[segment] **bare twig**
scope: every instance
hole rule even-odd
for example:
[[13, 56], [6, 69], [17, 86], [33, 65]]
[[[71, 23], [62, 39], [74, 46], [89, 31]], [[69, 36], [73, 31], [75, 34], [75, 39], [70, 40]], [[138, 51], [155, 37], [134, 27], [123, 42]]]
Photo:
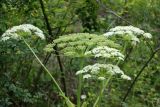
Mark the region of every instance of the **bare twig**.
[[112, 10], [106, 7], [102, 1], [100, 0], [96, 0], [97, 2], [98, 3], [105, 9], [107, 13], [110, 13], [119, 18], [127, 23], [131, 25], [134, 25], [122, 17]]
[[155, 55], [160, 49], [160, 47], [159, 47], [156, 49], [155, 50], [147, 61], [141, 69], [138, 74], [133, 81], [127, 91], [122, 101], [125, 102], [126, 100], [126, 99], [133, 88], [136, 82], [141, 74], [148, 65], [152, 59], [153, 59]]
[[[63, 85], [63, 89], [66, 95], [67, 95], [67, 91], [66, 86], [65, 79], [63, 75], [64, 75], [64, 72], [61, 60], [58, 52], [56, 51], [55, 55], [56, 54], [57, 55], [57, 59], [59, 64], [60, 70], [62, 74], [61, 81]], [[45, 10], [44, 4], [42, 0], [39, 0], [43, 14], [44, 18], [48, 31], [49, 35], [52, 36], [53, 34], [52, 35], [52, 30], [47, 16]], [[57, 50], [57, 47], [54, 47], [55, 50]], [[53, 39], [49, 40], [51, 43], [52, 40]], [[47, 63], [48, 60], [45, 62]], [[47, 60], [48, 59], [50, 58], [47, 58]], [[48, 56], [50, 57], [50, 55]]]

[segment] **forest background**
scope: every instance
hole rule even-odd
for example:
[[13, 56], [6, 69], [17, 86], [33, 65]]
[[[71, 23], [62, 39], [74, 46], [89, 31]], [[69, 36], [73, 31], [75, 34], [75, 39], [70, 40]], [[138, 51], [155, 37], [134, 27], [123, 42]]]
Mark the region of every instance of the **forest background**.
[[[112, 81], [114, 85], [110, 85], [107, 92], [108, 96], [103, 98], [102, 101], [101, 107], [117, 107], [121, 106], [126, 107], [160, 107], [160, 101], [160, 54], [157, 50], [160, 46], [160, 0], [0, 0], [0, 36], [8, 29], [16, 25], [27, 23], [34, 25], [41, 29], [44, 33], [46, 37], [46, 42], [36, 41], [35, 44], [39, 46], [34, 51], [43, 63], [51, 72], [62, 88], [67, 94], [72, 102], [76, 103], [76, 97], [75, 93], [77, 85], [77, 80], [75, 74], [79, 69], [79, 58], [70, 58], [62, 56], [57, 57], [56, 53], [48, 53], [44, 52], [43, 48], [57, 38], [62, 35], [74, 33], [84, 33], [103, 34], [115, 26], [126, 26], [131, 25], [147, 31], [153, 35], [152, 42], [139, 44], [133, 52], [132, 48], [128, 48], [126, 52], [129, 56], [125, 63], [120, 65], [132, 79], [131, 81], [124, 81], [120, 80]], [[6, 49], [6, 46], [0, 41], [0, 107], [12, 106], [15, 107], [46, 107], [44, 106], [53, 107], [65, 107], [65, 104], [57, 92], [57, 90], [48, 74], [46, 74], [40, 64], [36, 60], [30, 51], [25, 49], [26, 46], [11, 43], [8, 47], [11, 49]], [[92, 87], [83, 89], [83, 94], [90, 98], [87, 102], [94, 102], [97, 90], [98, 83], [90, 83], [92, 84], [87, 84], [83, 87]], [[127, 91], [139, 72], [141, 72], [131, 91], [125, 100], [124, 99]], [[90, 91], [96, 93], [89, 93]]]

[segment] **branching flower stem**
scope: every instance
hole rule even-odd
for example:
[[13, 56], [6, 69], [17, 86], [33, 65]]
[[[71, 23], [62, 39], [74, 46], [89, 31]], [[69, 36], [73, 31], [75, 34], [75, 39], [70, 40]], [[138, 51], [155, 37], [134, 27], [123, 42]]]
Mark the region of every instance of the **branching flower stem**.
[[[100, 102], [100, 100], [103, 95], [103, 93], [110, 80], [111, 80], [112, 77], [112, 75], [109, 76], [109, 78], [105, 82], [103, 85], [100, 91], [100, 92], [93, 106], [93, 107], [96, 107], [99, 101]], [[117, 66], [120, 63], [120, 60], [118, 60], [118, 62], [116, 63]], [[124, 51], [126, 47], [124, 47]], [[106, 60], [106, 59], [105, 59]], [[106, 61], [105, 61], [106, 62]], [[104, 81], [103, 82], [104, 82]]]
[[160, 47], [159, 47], [156, 49], [155, 50], [147, 61], [141, 69], [131, 84], [126, 93], [124, 96], [123, 100], [121, 101], [125, 102], [126, 100], [126, 99], [134, 86], [139, 77], [144, 70], [148, 65], [152, 59], [153, 59], [155, 55], [160, 49]]
[[[94, 107], [96, 107], [100, 101], [100, 100], [103, 95], [103, 93], [105, 89], [112, 77], [112, 75], [110, 75], [108, 79], [107, 79], [103, 85], [97, 98], [93, 106]], [[126, 50], [127, 44], [125, 42], [125, 45], [122, 51], [123, 51], [123, 55], [124, 54]], [[116, 64], [117, 65], [119, 65], [120, 61], [119, 59]], [[106, 63], [106, 58], [105, 61]], [[104, 81], [103, 80], [103, 82], [104, 82]]]
[[24, 38], [23, 39], [24, 42], [33, 54], [37, 60], [40, 64], [45, 70], [49, 75], [53, 81], [60, 93], [60, 94], [65, 100], [68, 106], [69, 107], [74, 107], [74, 103], [73, 105], [72, 102], [67, 98], [62, 90], [55, 79], [50, 72], [44, 65], [38, 57], [30, 46]]
[[105, 89], [112, 77], [112, 75], [110, 75], [108, 79], [106, 81], [102, 81], [105, 83], [103, 84], [102, 82], [103, 87], [102, 87], [98, 96], [93, 106], [93, 107], [97, 107], [98, 104], [102, 96]]

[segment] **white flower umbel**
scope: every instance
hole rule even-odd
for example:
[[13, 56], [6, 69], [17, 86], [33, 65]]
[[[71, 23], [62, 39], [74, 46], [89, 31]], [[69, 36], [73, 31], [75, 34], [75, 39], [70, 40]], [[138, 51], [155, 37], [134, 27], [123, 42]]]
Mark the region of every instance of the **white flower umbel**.
[[145, 32], [142, 30], [136, 27], [130, 26], [117, 26], [114, 28], [110, 29], [110, 32], [114, 32], [114, 33], [122, 31], [120, 32], [124, 32], [121, 34], [128, 33], [126, 34], [130, 33], [128, 31], [132, 32], [134, 34], [139, 35], [143, 35]]
[[12, 27], [12, 28], [7, 30], [2, 36], [1, 40], [4, 41], [8, 40], [9, 39], [21, 39], [21, 36], [17, 33], [19, 32], [23, 32], [28, 33], [28, 36], [35, 35], [42, 39], [43, 41], [45, 38], [45, 37], [43, 33], [43, 31], [42, 31], [38, 28], [30, 24], [23, 24], [21, 25]]
[[141, 35], [142, 36], [147, 39], [151, 39], [152, 37], [153, 36], [149, 33], [146, 33], [142, 30], [136, 27], [130, 26], [116, 26], [116, 27], [109, 30], [109, 32], [105, 33], [104, 36], [108, 37], [108, 38], [116, 35], [123, 36], [121, 37], [128, 36], [126, 37], [130, 39], [128, 40], [131, 40], [133, 45], [135, 45], [141, 41], [138, 39]]
[[120, 54], [120, 51], [114, 48], [111, 48], [107, 46], [100, 46], [96, 48], [95, 48], [90, 51], [85, 52], [85, 55], [92, 55], [96, 57], [112, 58], [116, 58], [120, 60], [124, 60], [124, 56], [121, 52]]
[[[96, 78], [100, 80], [105, 80], [106, 78], [104, 77], [108, 74], [113, 75], [120, 74], [122, 77], [124, 79], [131, 80], [126, 78], [126, 77], [131, 78], [124, 74], [124, 73], [117, 65], [107, 64], [103, 64], [95, 63], [97, 64], [85, 66], [83, 69], [76, 72], [76, 75], [83, 74], [83, 79], [94, 78]], [[103, 75], [103, 76], [100, 75], [104, 74]], [[105, 74], [104, 72], [105, 70]]]

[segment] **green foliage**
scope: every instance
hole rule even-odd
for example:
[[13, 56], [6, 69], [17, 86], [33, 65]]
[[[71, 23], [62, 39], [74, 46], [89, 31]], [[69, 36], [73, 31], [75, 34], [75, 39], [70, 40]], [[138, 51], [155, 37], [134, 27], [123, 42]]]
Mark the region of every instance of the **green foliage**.
[[[159, 38], [160, 14], [160, 0], [53, 0], [42, 0], [44, 4], [44, 9], [50, 25], [52, 35], [48, 33], [48, 30], [41, 6], [39, 0], [1, 0], [0, 5], [0, 36], [8, 29], [14, 26], [26, 23], [32, 24], [44, 31], [47, 41], [43, 42], [36, 38], [25, 37], [27, 41], [42, 62], [47, 67], [63, 89], [62, 77], [65, 77], [65, 79], [67, 90], [67, 95], [75, 105], [77, 100], [76, 92], [78, 81], [77, 76], [75, 76], [75, 72], [82, 69], [81, 59], [85, 51], [93, 49], [96, 46], [108, 46], [119, 49], [126, 57], [122, 63], [116, 60], [111, 61], [107, 58], [106, 63], [111, 63], [115, 64], [119, 63], [119, 67], [128, 75], [133, 79], [130, 81], [126, 81], [119, 79], [115, 76], [108, 84], [99, 103], [99, 107], [117, 107], [121, 106], [128, 107], [158, 107], [160, 104], [159, 80], [160, 70], [159, 60], [160, 55], [158, 51], [150, 62], [145, 68], [135, 84], [131, 92], [124, 103], [122, 100], [124, 95], [138, 73], [158, 46], [160, 42]], [[59, 92], [47, 74], [43, 72], [43, 68], [36, 62], [34, 56], [22, 40], [10, 40], [7, 42], [0, 42], [0, 106], [5, 107], [11, 106], [15, 107], [22, 106], [31, 107], [44, 106], [53, 107], [51, 106], [60, 107], [65, 107], [66, 103], [59, 94]], [[108, 31], [116, 26], [127, 26], [131, 25], [142, 29], [146, 32], [152, 33], [153, 37], [152, 41], [141, 39], [141, 42], [133, 48], [126, 40], [130, 41], [132, 39], [127, 37], [122, 40], [124, 38], [118, 37], [120, 38], [115, 37], [108, 39], [102, 35]], [[92, 107], [99, 93], [101, 81], [92, 80], [82, 80], [82, 90], [81, 94], [86, 95], [86, 99], [81, 99], [81, 106], [86, 107]], [[86, 57], [83, 60], [83, 66], [97, 62], [104, 62], [105, 59], [101, 58], [102, 59]], [[57, 59], [56, 61], [58, 55], [60, 58], [64, 73], [61, 73]], [[45, 45], [48, 46], [44, 49], [48, 51], [48, 54], [43, 50]], [[93, 34], [82, 33], [87, 32]], [[57, 50], [54, 49], [57, 45]]]
[[83, 28], [84, 28], [84, 32], [92, 32], [99, 31], [99, 25], [97, 21], [97, 15], [99, 6], [97, 5], [96, 1], [88, 0], [84, 0], [82, 5], [81, 7], [77, 7], [77, 8], [76, 12], [80, 19], [81, 19]]
[[4, 88], [1, 88], [0, 94], [1, 94], [0, 98], [0, 102], [1, 106], [8, 106], [14, 104], [12, 100], [14, 100], [15, 103], [19, 103], [20, 102], [26, 104], [30, 104], [37, 103], [40, 101], [38, 100], [42, 98], [42, 96], [45, 96], [40, 92], [38, 92], [33, 94], [20, 83], [18, 81], [15, 83], [14, 84], [12, 79], [11, 81], [10, 74], [5, 73], [3, 76], [1, 76], [0, 82], [1, 80], [0, 85]]

